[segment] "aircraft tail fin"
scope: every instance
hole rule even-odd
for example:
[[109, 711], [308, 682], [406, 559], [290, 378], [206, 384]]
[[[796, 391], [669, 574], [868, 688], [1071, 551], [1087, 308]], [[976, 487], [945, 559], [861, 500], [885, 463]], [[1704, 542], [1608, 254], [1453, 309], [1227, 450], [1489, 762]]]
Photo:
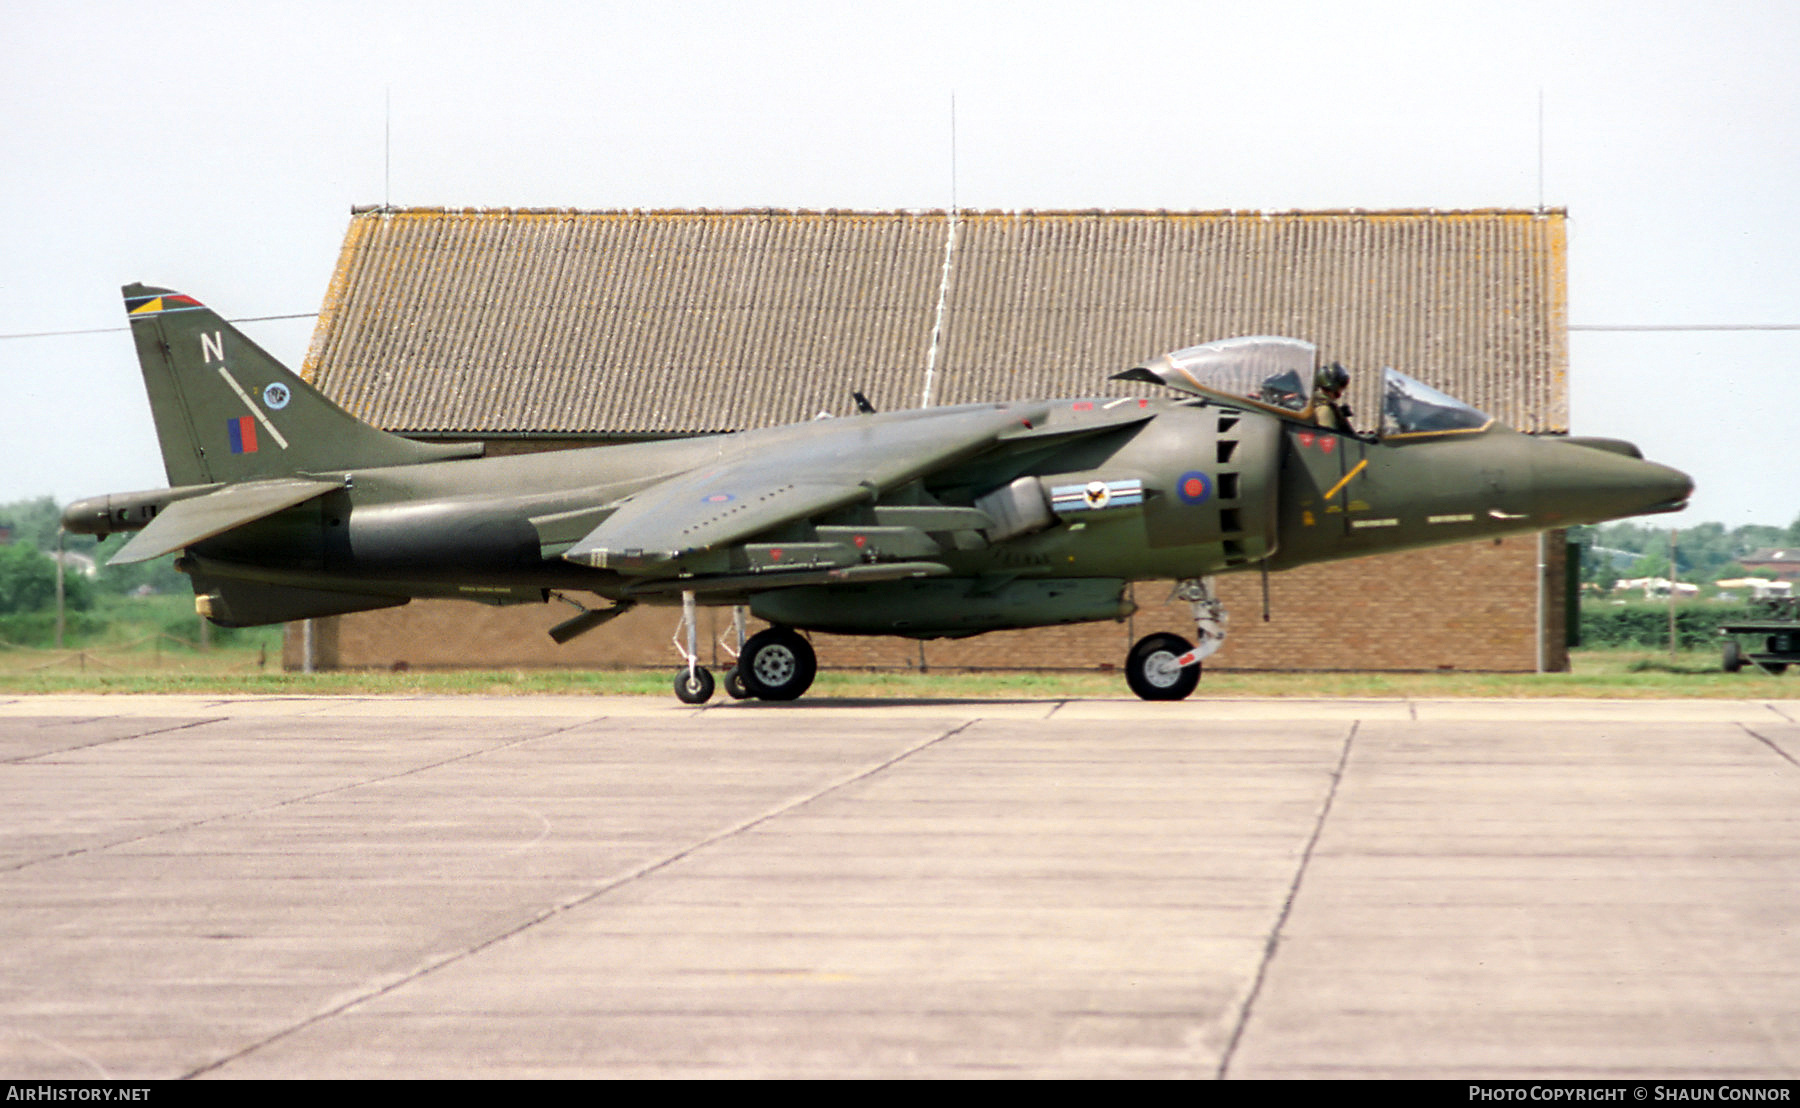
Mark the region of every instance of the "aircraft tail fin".
[[122, 290], [171, 486], [229, 482], [441, 460], [480, 454], [479, 444], [426, 444], [385, 432], [348, 414], [195, 298], [165, 289], [131, 283]]

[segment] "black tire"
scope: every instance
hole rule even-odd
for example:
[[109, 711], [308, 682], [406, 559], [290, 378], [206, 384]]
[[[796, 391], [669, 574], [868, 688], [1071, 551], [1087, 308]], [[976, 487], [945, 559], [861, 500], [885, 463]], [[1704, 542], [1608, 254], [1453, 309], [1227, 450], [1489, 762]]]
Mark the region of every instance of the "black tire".
[[1760, 668], [1772, 676], [1780, 676], [1785, 673], [1788, 667], [1789, 663], [1781, 662], [1765, 662], [1759, 664]]
[[1736, 673], [1742, 669], [1744, 662], [1741, 646], [1735, 639], [1727, 638], [1724, 642], [1722, 650], [1723, 655], [1722, 664], [1723, 671], [1729, 673]]
[[1126, 680], [1133, 693], [1145, 700], [1178, 700], [1187, 698], [1198, 685], [1201, 673], [1199, 664], [1178, 669], [1171, 669], [1172, 661], [1192, 649], [1192, 644], [1180, 636], [1168, 633], [1157, 633], [1141, 638], [1129, 651], [1125, 666]]
[[798, 698], [809, 688], [816, 675], [816, 655], [808, 642], [791, 628], [768, 628], [753, 636], [745, 643], [736, 668], [750, 694], [764, 700], [787, 701]]
[[676, 696], [684, 703], [697, 705], [705, 703], [712, 697], [715, 687], [715, 681], [710, 671], [703, 667], [694, 667], [691, 676], [688, 669], [684, 667], [675, 674], [674, 685]]
[[749, 699], [753, 695], [745, 685], [738, 666], [734, 665], [727, 670], [722, 681], [723, 688], [730, 698], [738, 700]]

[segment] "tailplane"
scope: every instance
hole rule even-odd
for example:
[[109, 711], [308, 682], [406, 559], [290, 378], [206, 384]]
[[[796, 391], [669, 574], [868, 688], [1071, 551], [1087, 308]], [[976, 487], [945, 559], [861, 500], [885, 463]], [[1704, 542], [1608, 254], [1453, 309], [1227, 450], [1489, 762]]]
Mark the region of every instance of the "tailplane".
[[195, 298], [165, 289], [133, 284], [122, 289], [170, 484], [176, 486], [232, 482], [293, 475], [434, 461], [480, 454], [480, 444], [425, 444], [382, 431], [345, 412]]

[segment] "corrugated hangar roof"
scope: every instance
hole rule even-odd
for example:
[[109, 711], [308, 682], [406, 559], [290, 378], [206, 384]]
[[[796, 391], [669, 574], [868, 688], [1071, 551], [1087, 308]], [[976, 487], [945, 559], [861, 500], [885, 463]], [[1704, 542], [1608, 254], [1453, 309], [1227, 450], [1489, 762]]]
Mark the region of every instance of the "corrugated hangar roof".
[[[303, 372], [345, 408], [382, 427], [420, 434], [650, 435], [748, 428], [849, 411], [857, 387], [882, 410], [920, 406], [928, 387], [932, 404], [1144, 392], [1106, 377], [1164, 351], [1239, 334], [1283, 334], [1310, 340], [1357, 373], [1352, 399], [1372, 416], [1377, 370], [1391, 365], [1525, 430], [1566, 430], [1566, 214], [1562, 211], [1066, 212], [603, 211], [372, 209], [355, 211]], [[941, 288], [947, 294], [936, 356], [931, 355]]]

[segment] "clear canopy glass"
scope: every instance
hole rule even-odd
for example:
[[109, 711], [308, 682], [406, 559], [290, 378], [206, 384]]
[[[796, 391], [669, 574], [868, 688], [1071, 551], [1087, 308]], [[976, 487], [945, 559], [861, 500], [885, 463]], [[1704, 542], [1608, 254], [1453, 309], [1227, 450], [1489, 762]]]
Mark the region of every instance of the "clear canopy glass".
[[[1257, 404], [1304, 417], [1317, 415], [1312, 404], [1319, 370], [1318, 346], [1304, 340], [1275, 336], [1247, 336], [1214, 341], [1165, 354], [1115, 377], [1164, 385], [1193, 394], [1219, 399], [1244, 398]], [[1478, 432], [1495, 422], [1488, 414], [1391, 368], [1382, 371], [1380, 436], [1384, 437]], [[1325, 398], [1337, 403], [1336, 395]]]
[[1493, 418], [1467, 404], [1388, 367], [1383, 373], [1381, 432], [1383, 436], [1478, 431], [1493, 423]]
[[1317, 362], [1317, 346], [1303, 340], [1272, 336], [1251, 336], [1220, 340], [1191, 347], [1161, 356], [1119, 377], [1160, 383], [1187, 392], [1242, 397], [1296, 413], [1308, 409]]

